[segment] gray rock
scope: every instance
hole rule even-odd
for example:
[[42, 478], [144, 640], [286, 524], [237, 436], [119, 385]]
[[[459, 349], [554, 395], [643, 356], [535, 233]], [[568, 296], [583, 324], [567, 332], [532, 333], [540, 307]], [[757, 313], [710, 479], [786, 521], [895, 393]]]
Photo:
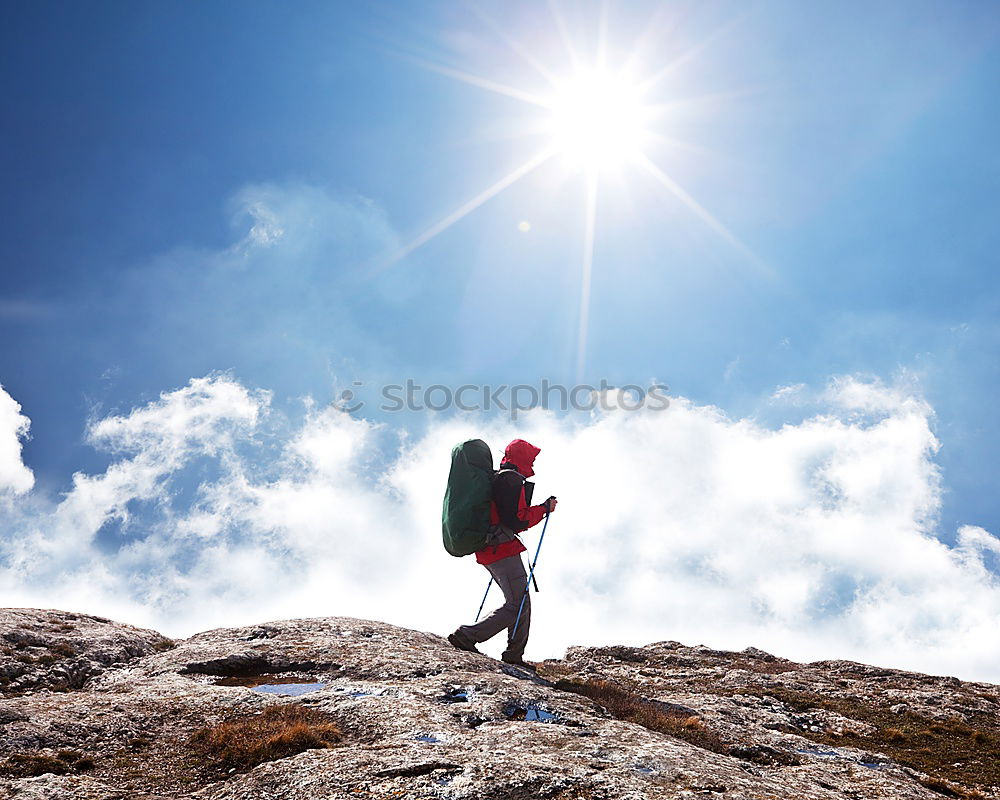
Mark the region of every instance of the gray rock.
[[[947, 711], [954, 726], [967, 718], [998, 727], [998, 688], [837, 661], [800, 665], [751, 648], [738, 654], [666, 641], [644, 647], [570, 648], [565, 659], [542, 662], [539, 678], [480, 655], [455, 650], [440, 636], [347, 617], [293, 620], [200, 633], [167, 649], [159, 634], [80, 615], [20, 610], [0, 612], [0, 634], [17, 652], [66, 640], [75, 652], [17, 675], [15, 691], [0, 701], [0, 770], [28, 756], [39, 771], [50, 765], [62, 774], [0, 777], [0, 794], [21, 800], [102, 799], [297, 800], [367, 798], [634, 800], [693, 797], [830, 799], [842, 797], [929, 800], [942, 796], [921, 784], [929, 777], [878, 750], [885, 739], [878, 714], [905, 699], [909, 708], [894, 717], [934, 724]], [[232, 771], [211, 766], [191, 740], [197, 730], [286, 706], [304, 707], [335, 721], [345, 734], [341, 743]], [[278, 691], [294, 682], [312, 690], [295, 696], [265, 693], [253, 684], [272, 683]], [[995, 788], [967, 783], [965, 790], [996, 798]], [[81, 670], [73, 688], [65, 685], [74, 669]]]
[[45, 688], [63, 691], [81, 690], [88, 681], [106, 669], [173, 645], [169, 639], [154, 631], [137, 628], [90, 615], [38, 609], [0, 609], [0, 697]]

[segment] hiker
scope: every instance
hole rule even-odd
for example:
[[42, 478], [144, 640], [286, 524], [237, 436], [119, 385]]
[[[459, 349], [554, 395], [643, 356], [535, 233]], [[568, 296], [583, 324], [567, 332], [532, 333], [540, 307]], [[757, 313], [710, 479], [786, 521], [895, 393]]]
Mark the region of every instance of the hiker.
[[530, 598], [527, 593], [527, 575], [520, 554], [526, 550], [517, 534], [535, 525], [555, 509], [557, 502], [553, 495], [540, 505], [530, 505], [534, 484], [525, 480], [534, 475], [533, 464], [541, 449], [521, 439], [515, 439], [505, 448], [505, 455], [492, 483], [492, 501], [490, 505], [490, 526], [487, 546], [475, 552], [477, 562], [485, 567], [503, 592], [505, 603], [477, 624], [461, 626], [447, 638], [454, 647], [479, 653], [475, 645], [490, 639], [504, 629], [508, 631], [508, 645], [501, 657], [504, 662], [533, 670], [533, 666], [523, 661], [523, 654], [527, 643], [530, 623]]

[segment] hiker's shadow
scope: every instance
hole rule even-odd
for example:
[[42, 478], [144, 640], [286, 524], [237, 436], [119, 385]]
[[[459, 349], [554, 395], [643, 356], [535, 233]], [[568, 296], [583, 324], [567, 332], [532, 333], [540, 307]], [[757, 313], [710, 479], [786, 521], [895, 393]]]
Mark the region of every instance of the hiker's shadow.
[[550, 688], [554, 687], [554, 683], [543, 678], [533, 671], [516, 667], [516, 666], [504, 664], [500, 667], [501, 671], [510, 676], [516, 678], [523, 680], [528, 680], [538, 685], [545, 686]]

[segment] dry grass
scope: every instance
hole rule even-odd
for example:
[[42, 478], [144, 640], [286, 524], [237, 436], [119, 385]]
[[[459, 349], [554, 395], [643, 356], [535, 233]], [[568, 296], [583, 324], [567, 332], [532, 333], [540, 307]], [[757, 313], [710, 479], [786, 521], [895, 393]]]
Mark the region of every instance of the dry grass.
[[957, 798], [960, 800], [988, 800], [987, 796], [977, 790], [968, 790], [963, 787], [948, 782], [939, 778], [931, 777], [920, 781], [921, 785], [937, 793], [950, 798]]
[[1000, 785], [1000, 723], [993, 717], [982, 715], [969, 724], [959, 720], [933, 721], [911, 712], [893, 714], [886, 705], [857, 698], [813, 694], [772, 686], [765, 692], [797, 710], [804, 711], [813, 708], [826, 708], [849, 718], [869, 723], [877, 729], [873, 735], [863, 736], [853, 733], [837, 736], [823, 732], [798, 731], [802, 736], [824, 744], [855, 747], [885, 753], [898, 763], [926, 773], [929, 777], [925, 786], [945, 796], [973, 799], [983, 796], [976, 787], [990, 787]]
[[589, 697], [603, 707], [615, 718], [643, 726], [648, 729], [678, 738], [705, 749], [719, 753], [727, 753], [729, 749], [716, 733], [705, 726], [699, 717], [646, 698], [631, 690], [606, 680], [558, 680], [555, 688]]
[[[958, 720], [931, 720], [911, 712], [893, 714], [889, 703], [857, 697], [812, 693], [771, 684], [756, 691], [740, 690], [747, 693], [772, 696], [798, 711], [821, 708], [875, 726], [876, 732], [870, 736], [850, 731], [840, 735], [824, 731], [795, 730], [797, 734], [822, 744], [851, 747], [884, 753], [898, 763], [927, 774], [924, 786], [944, 796], [970, 800], [985, 800], [984, 789], [1000, 785], [1000, 720], [988, 713], [971, 715], [968, 723]], [[641, 683], [628, 686], [570, 675], [557, 661], [540, 665], [546, 677], [559, 678], [557, 688], [587, 696], [606, 708], [614, 716], [685, 740], [714, 752], [727, 752], [727, 746], [697, 718], [643, 697]], [[729, 694], [724, 689], [699, 682], [701, 690], [714, 694]], [[774, 672], [785, 672], [790, 665], [782, 662]], [[775, 666], [768, 663], [762, 671], [769, 671]]]
[[883, 732], [885, 739], [889, 742], [895, 744], [903, 744], [909, 741], [909, 738], [904, 731], [897, 728], [886, 728]]
[[573, 675], [575, 671], [562, 661], [555, 659], [550, 659], [536, 664], [540, 675], [551, 681], [555, 681]]
[[191, 746], [207, 759], [209, 767], [224, 771], [234, 769], [239, 772], [248, 770], [259, 764], [291, 756], [306, 750], [328, 748], [341, 741], [344, 735], [336, 723], [324, 713], [295, 704], [271, 706], [260, 714], [231, 721], [198, 730], [190, 740]]
[[49, 773], [58, 775], [89, 770], [95, 767], [94, 759], [72, 750], [61, 750], [54, 756], [42, 753], [13, 753], [0, 763], [0, 774], [12, 778], [34, 777]]

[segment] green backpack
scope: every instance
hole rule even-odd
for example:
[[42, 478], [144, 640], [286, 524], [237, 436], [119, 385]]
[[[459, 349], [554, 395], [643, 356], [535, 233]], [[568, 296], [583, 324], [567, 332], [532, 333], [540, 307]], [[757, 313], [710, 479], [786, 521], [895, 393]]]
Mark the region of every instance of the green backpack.
[[480, 439], [472, 439], [457, 445], [452, 449], [450, 471], [443, 504], [442, 529], [444, 547], [451, 555], [459, 557], [471, 554], [486, 547], [490, 524], [490, 503], [492, 499], [492, 482], [494, 475], [492, 454], [488, 445]]

